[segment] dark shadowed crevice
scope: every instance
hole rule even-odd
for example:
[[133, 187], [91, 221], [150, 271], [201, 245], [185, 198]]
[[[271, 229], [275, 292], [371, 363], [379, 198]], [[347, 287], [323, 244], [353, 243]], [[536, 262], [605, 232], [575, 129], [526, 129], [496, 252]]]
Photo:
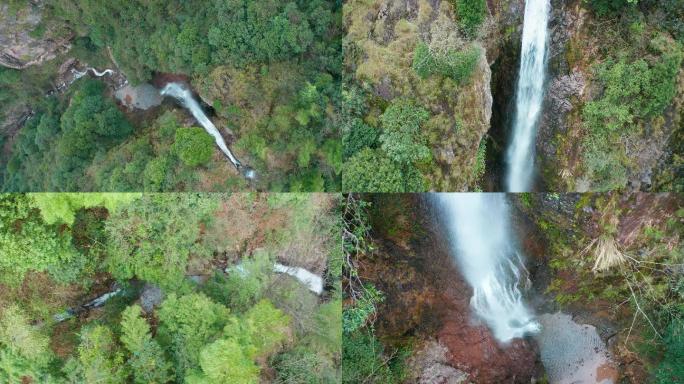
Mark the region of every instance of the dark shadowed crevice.
[[520, 34], [516, 33], [503, 44], [501, 53], [491, 66], [492, 79], [491, 90], [493, 98], [492, 113], [488, 135], [486, 158], [486, 171], [483, 184], [483, 191], [503, 191], [505, 187], [504, 183], [505, 165], [505, 154], [510, 128], [515, 110], [514, 100], [515, 96], [515, 86], [517, 81], [520, 51]]

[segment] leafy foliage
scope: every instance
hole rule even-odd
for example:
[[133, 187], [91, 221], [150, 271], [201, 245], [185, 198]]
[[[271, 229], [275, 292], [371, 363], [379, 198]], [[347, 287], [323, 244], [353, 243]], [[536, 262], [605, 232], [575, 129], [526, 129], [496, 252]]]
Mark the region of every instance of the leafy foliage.
[[381, 147], [391, 159], [401, 164], [407, 164], [426, 161], [432, 156], [430, 150], [425, 144], [425, 140], [421, 130], [421, 126], [429, 117], [428, 112], [424, 109], [415, 105], [411, 102], [407, 100], [400, 100], [391, 104], [381, 116], [383, 131], [380, 137]]
[[58, 224], [63, 223], [71, 225], [74, 221], [76, 213], [79, 209], [101, 206], [105, 207], [110, 213], [114, 212], [120, 207], [141, 196], [136, 193], [31, 193], [34, 205], [40, 210], [43, 220], [48, 224]]
[[124, 364], [124, 360], [123, 355], [115, 341], [111, 331], [108, 327], [98, 325], [89, 328], [84, 331], [81, 336], [81, 342], [78, 348], [79, 356], [78, 360], [80, 369], [79, 372], [84, 383], [93, 384], [97, 383], [112, 384], [122, 384], [126, 382], [126, 378], [128, 373]]
[[141, 306], [136, 305], [126, 308], [122, 314], [121, 328], [122, 332], [121, 341], [131, 355], [128, 362], [132, 369], [135, 382], [141, 384], [148, 383], [161, 384], [171, 382], [173, 377], [170, 373], [171, 367], [170, 363], [166, 360], [163, 351], [155, 339], [153, 341], [150, 331], [150, 326], [142, 316]]
[[460, 84], [466, 84], [477, 67], [478, 61], [480, 57], [480, 51], [477, 47], [471, 46], [463, 50], [450, 50], [442, 55], [432, 52], [426, 43], [422, 42], [415, 47], [412, 67], [417, 74], [422, 78], [426, 78], [434, 74], [438, 74], [442, 76], [448, 77]]
[[366, 124], [359, 118], [354, 118], [347, 131], [344, 135], [342, 140], [343, 144], [343, 156], [346, 161], [364, 148], [373, 148], [377, 147], [379, 137], [379, 133], [377, 129], [371, 126]]
[[651, 44], [658, 49], [664, 49], [661, 56], [650, 63], [643, 59], [630, 60], [623, 58], [618, 60], [608, 59], [596, 68], [596, 75], [599, 81], [604, 87], [603, 93], [600, 97], [585, 104], [582, 113], [584, 123], [591, 133], [585, 140], [585, 160], [590, 174], [598, 181], [597, 190], [618, 188], [626, 184], [628, 163], [624, 150], [619, 148], [624, 147], [623, 141], [637, 136], [643, 128], [643, 124], [656, 124], [655, 120], [672, 101], [676, 91], [676, 78], [684, 56], [679, 45], [663, 48], [659, 39], [654, 39]]
[[347, 307], [343, 313], [343, 331], [346, 333], [351, 333], [367, 325], [368, 323], [376, 314], [377, 305], [384, 301], [384, 294], [374, 286], [370, 284], [363, 285], [363, 294], [354, 301], [354, 305]]
[[133, 129], [114, 102], [103, 96], [104, 86], [101, 82], [84, 79], [79, 85], [66, 109], [53, 98], [38, 101], [36, 116], [28, 120], [14, 143], [11, 157], [7, 165], [7, 172], [4, 189], [12, 190], [65, 191], [88, 190], [91, 186], [91, 182], [85, 170], [94, 159], [121, 142], [131, 134]]
[[[306, 356], [309, 378], [327, 383], [339, 382], [339, 362], [341, 358], [341, 299], [322, 299], [293, 278], [273, 279], [271, 251], [294, 252], [297, 240], [303, 240], [321, 259], [332, 246], [326, 238], [337, 233], [329, 205], [335, 200], [303, 194], [274, 194], [268, 198], [248, 194], [224, 199], [224, 210], [216, 211], [216, 203], [222, 195], [162, 194], [131, 195], [132, 199], [80, 194], [54, 195], [22, 195], [0, 195], [0, 221], [4, 228], [14, 229], [33, 222], [47, 234], [65, 234], [65, 243], [71, 245], [77, 259], [87, 259], [88, 268], [79, 270], [79, 278], [97, 283], [98, 288], [112, 283], [110, 275], [99, 272], [112, 267], [119, 278], [120, 294], [106, 301], [102, 309], [63, 322], [52, 316], [73, 307], [76, 313], [90, 310], [81, 300], [95, 295], [84, 285], [59, 285], [46, 273], [28, 273], [21, 286], [4, 286], [0, 299], [0, 381], [12, 383], [29, 380], [46, 384], [79, 383], [254, 383], [270, 376], [288, 378], [298, 356]], [[244, 222], [245, 215], [232, 217], [249, 230], [242, 236], [261, 248], [228, 270], [226, 279], [217, 277], [211, 282], [193, 282], [185, 276], [185, 267], [205, 273], [216, 269], [214, 263], [224, 263], [227, 247], [216, 239], [209, 242], [201, 237], [209, 231], [219, 231], [225, 238], [244, 229], [215, 224], [240, 209], [265, 215], [266, 236], [251, 237], [257, 225]], [[190, 249], [192, 244], [207, 250], [223, 249], [211, 262]], [[133, 280], [144, 278], [153, 280], [143, 288], [155, 298], [140, 296], [139, 284]], [[165, 299], [158, 305], [154, 286], [155, 282], [163, 287]], [[139, 305], [131, 304], [140, 297], [143, 304], [155, 300], [154, 307], [143, 312]], [[46, 225], [42, 215], [54, 218], [56, 224]], [[54, 279], [68, 276], [54, 267]], [[113, 251], [119, 245], [124, 246], [123, 255]], [[173, 250], [171, 261], [154, 255], [168, 256]], [[267, 376], [261, 373], [262, 367], [269, 367]], [[31, 262], [29, 271], [41, 266]], [[36, 196], [42, 199], [39, 209], [35, 201]], [[269, 227], [275, 218], [278, 228]], [[52, 349], [59, 352], [59, 360], [54, 356]], [[111, 213], [104, 207], [112, 204]], [[9, 261], [18, 255], [10, 253]], [[57, 265], [70, 264], [57, 260]]]
[[207, 133], [204, 129], [196, 127], [190, 128], [181, 128], [176, 131], [174, 149], [181, 160], [187, 165], [192, 167], [205, 164], [210, 160], [214, 150], [214, 140], [212, 136]]
[[403, 360], [405, 356], [401, 354], [391, 359], [385, 360], [384, 351], [384, 347], [373, 334], [365, 330], [361, 330], [350, 334], [346, 334], [343, 340], [343, 383], [348, 383], [369, 382], [381, 384], [389, 384], [399, 382], [404, 378]]
[[261, 300], [246, 312], [243, 319], [247, 330], [250, 334], [251, 342], [255, 349], [256, 356], [271, 355], [287, 337], [287, 330], [291, 319], [281, 311], [273, 306], [268, 300]]
[[49, 339], [33, 327], [25, 314], [19, 307], [13, 305], [4, 309], [0, 317], [0, 381], [8, 383], [18, 383], [28, 379], [38, 381], [48, 381], [52, 379], [47, 369], [54, 357], [49, 348]]
[[607, 16], [616, 14], [623, 10], [629, 6], [633, 6], [637, 4], [639, 0], [583, 0], [589, 3], [592, 9], [600, 16]]
[[366, 148], [359, 152], [344, 164], [343, 168], [342, 187], [344, 191], [367, 192], [412, 192], [423, 191], [425, 187], [422, 177], [417, 171], [412, 171], [410, 166], [403, 167], [399, 164], [390, 159], [382, 152]]
[[488, 11], [486, 0], [454, 0], [459, 25], [466, 34], [470, 36], [474, 36], [485, 19]]
[[273, 262], [267, 253], [263, 252], [257, 252], [253, 257], [243, 259], [238, 266], [233, 267], [229, 270], [227, 275], [222, 273], [216, 273], [212, 279], [205, 285], [204, 290], [208, 296], [214, 300], [227, 306], [233, 310], [240, 313], [245, 311], [252, 307], [262, 296], [271, 278]]
[[[161, 2], [115, 0], [104, 4], [94, 0], [74, 2], [49, 0], [41, 8], [41, 27], [46, 26], [54, 39], [73, 37], [70, 55], [97, 68], [115, 64], [133, 84], [150, 81], [154, 74], [171, 73], [187, 75], [203, 98], [210, 101], [218, 115], [212, 117], [218, 125], [227, 125], [235, 134], [234, 148], [241, 160], [256, 170], [264, 190], [339, 190], [342, 152], [336, 121], [336, 107], [341, 79], [341, 3], [329, 0], [283, 2], [246, 0], [220, 0], [201, 3], [177, 0]], [[0, 161], [2, 189], [10, 191], [153, 191], [210, 189], [220, 190], [245, 188], [246, 182], [219, 158], [209, 160], [201, 145], [180, 152], [191, 167], [178, 159], [171, 147], [172, 138], [157, 133], [158, 125], [147, 119], [134, 119], [136, 136], [131, 138], [132, 130], [113, 124], [114, 110], [105, 105], [101, 113], [95, 110], [95, 99], [72, 104], [73, 90], [94, 83], [103, 89], [101, 81], [79, 79], [62, 93], [45, 98], [46, 91], [54, 88], [54, 76], [64, 59], [60, 58], [21, 71], [0, 69], [0, 114], [21, 126], [19, 133], [9, 132], [0, 134], [0, 143], [11, 144], [11, 155]], [[66, 109], [85, 107], [101, 117], [77, 121], [66, 114]], [[95, 130], [105, 121], [109, 130]], [[247, 80], [259, 86], [242, 87]], [[192, 170], [199, 162], [206, 166]], [[81, 135], [86, 130], [97, 135]], [[121, 114], [116, 121], [126, 122]], [[17, 0], [25, 8], [31, 5]], [[62, 126], [62, 118], [71, 122]]]
[[665, 331], [664, 341], [666, 350], [664, 358], [656, 370], [656, 383], [661, 384], [672, 384], [680, 382], [684, 379], [684, 367], [681, 363], [684, 358], [684, 323], [680, 317], [672, 321], [668, 326]]
[[215, 201], [192, 194], [157, 194], [143, 196], [117, 212], [108, 220], [106, 229], [109, 236], [108, 251], [109, 256], [107, 261], [109, 270], [116, 278], [124, 280], [136, 277], [143, 280], [159, 284], [166, 288], [177, 287], [183, 280], [189, 257], [208, 258], [211, 252], [198, 241], [200, 231], [199, 224], [206, 220], [215, 207]]
[[56, 160], [58, 165], [53, 181], [54, 186], [60, 189], [70, 191], [79, 189], [79, 180], [83, 178], [82, 173], [84, 168], [95, 156], [99, 152], [119, 143], [132, 132], [132, 128], [124, 116], [112, 101], [102, 97], [104, 86], [101, 82], [87, 81], [81, 90], [74, 95], [69, 106], [60, 119], [61, 136], [56, 145]]
[[80, 272], [78, 267], [81, 257], [71, 243], [71, 237], [68, 230], [60, 230], [55, 226], [49, 226], [41, 219], [39, 211], [34, 207], [32, 198], [25, 195], [0, 195], [0, 281], [12, 284], [17, 284], [23, 280], [25, 275], [29, 271], [50, 272], [55, 279], [66, 282], [75, 280]]
[[163, 303], [158, 313], [160, 324], [158, 332], [163, 344], [169, 346], [173, 352], [174, 366], [179, 377], [183, 377], [190, 372], [199, 367], [200, 350], [220, 332], [222, 326], [226, 320], [229, 310], [223, 306], [213, 302], [203, 294], [191, 294], [178, 297], [172, 293]]
[[252, 359], [247, 355], [235, 339], [219, 339], [203, 348], [200, 355], [200, 365], [202, 369], [202, 374], [195, 373], [185, 379], [188, 384], [198, 383], [196, 384], [205, 383], [216, 384], [227, 383], [248, 384], [258, 382], [259, 374], [259, 369]]

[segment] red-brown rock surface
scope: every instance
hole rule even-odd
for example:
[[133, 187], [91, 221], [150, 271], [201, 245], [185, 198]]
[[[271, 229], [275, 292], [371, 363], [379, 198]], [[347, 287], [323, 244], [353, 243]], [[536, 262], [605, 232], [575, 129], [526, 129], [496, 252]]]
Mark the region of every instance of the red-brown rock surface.
[[425, 213], [431, 209], [428, 203], [406, 195], [401, 201], [394, 196], [393, 201], [376, 201], [377, 212], [373, 214], [384, 221], [384, 225], [374, 225], [378, 232], [373, 235], [381, 245], [376, 254], [363, 261], [361, 275], [385, 293], [386, 299], [379, 309], [376, 327], [379, 336], [386, 344], [400, 344], [410, 338], [421, 340], [437, 341], [446, 348], [446, 363], [456, 369], [467, 373], [471, 383], [528, 383], [542, 374], [536, 347], [532, 341], [518, 340], [505, 346], [499, 344], [485, 325], [479, 324], [472, 316], [469, 304], [471, 291], [453, 263], [446, 240], [436, 224]]

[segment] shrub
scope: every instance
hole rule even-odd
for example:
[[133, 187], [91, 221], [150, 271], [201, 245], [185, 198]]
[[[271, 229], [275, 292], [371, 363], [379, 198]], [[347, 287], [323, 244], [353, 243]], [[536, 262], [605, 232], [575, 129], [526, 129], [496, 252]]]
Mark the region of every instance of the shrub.
[[288, 383], [315, 384], [331, 384], [340, 382], [339, 374], [335, 368], [333, 362], [318, 354], [315, 350], [311, 350], [302, 347], [298, 347], [278, 355], [273, 361], [272, 364], [276, 371], [277, 378], [275, 382], [283, 384]]
[[174, 150], [181, 160], [187, 165], [193, 167], [205, 164], [210, 160], [214, 150], [214, 138], [201, 128], [195, 127], [189, 128], [181, 128], [177, 130], [175, 135]]
[[401, 166], [397, 163], [386, 157], [381, 151], [365, 148], [359, 152], [346, 162], [343, 167], [342, 180], [342, 188], [344, 191], [365, 192], [405, 192], [407, 188], [404, 181], [404, 177]]
[[62, 282], [73, 282], [81, 272], [78, 266], [83, 260], [83, 255], [77, 252], [71, 241], [71, 233], [68, 229], [58, 230], [57, 226], [48, 226], [42, 219], [38, 210], [34, 208], [33, 200], [29, 195], [10, 194], [0, 196], [0, 262], [0, 282], [7, 283], [12, 285], [20, 283], [28, 271], [48, 272], [56, 280]]
[[449, 50], [445, 55], [439, 55], [431, 51], [429, 47], [426, 43], [421, 42], [415, 48], [412, 67], [420, 77], [425, 78], [433, 74], [439, 74], [443, 76], [451, 78], [460, 84], [466, 83], [476, 69], [480, 54], [479, 48], [471, 46], [462, 50]]
[[404, 362], [405, 354], [401, 353], [395, 356], [387, 356], [384, 351], [384, 347], [371, 331], [365, 329], [346, 335], [343, 339], [343, 358], [342, 362], [343, 378], [343, 383], [357, 383], [362, 382], [386, 384], [402, 382], [404, 375]]
[[213, 278], [208, 282], [204, 288], [205, 291], [212, 299], [229, 307], [232, 311], [240, 313], [245, 312], [261, 298], [265, 289], [271, 280], [272, 269], [273, 263], [267, 254], [260, 252], [256, 252], [253, 258], [243, 259], [238, 266], [234, 266], [228, 270], [228, 274], [220, 273], [216, 273]]
[[479, 28], [483, 22], [487, 14], [487, 5], [486, 0], [455, 0], [456, 12], [460, 27], [468, 36], [472, 36], [476, 35]]
[[409, 164], [428, 160], [431, 156], [431, 150], [427, 147], [425, 137], [421, 129], [421, 125], [427, 121], [429, 117], [428, 111], [421, 107], [417, 106], [410, 101], [406, 100], [399, 100], [390, 105], [380, 117], [382, 124], [383, 131], [380, 137], [381, 147], [390, 158], [400, 164]]
[[589, 133], [584, 140], [584, 152], [585, 163], [590, 174], [597, 184], [597, 189], [607, 189], [618, 188], [626, 184], [628, 163], [624, 149], [624, 142], [635, 137], [641, 133], [639, 127], [660, 115], [671, 102], [676, 92], [676, 81], [678, 72], [684, 56], [678, 44], [670, 45], [657, 38], [650, 43], [653, 47], [664, 51], [659, 59], [649, 62], [642, 58], [631, 61], [624, 57], [617, 60], [610, 58], [596, 67], [595, 74], [598, 83], [604, 86], [603, 92], [600, 97], [586, 103], [582, 111], [583, 121]]
[[31, 381], [42, 381], [48, 378], [45, 373], [53, 357], [49, 347], [49, 338], [39, 332], [30, 323], [28, 318], [22, 309], [15, 305], [4, 308], [0, 320], [0, 382], [17, 383]]
[[82, 374], [82, 382], [89, 383], [118, 384], [126, 383], [126, 378], [128, 374], [124, 361], [123, 355], [115, 341], [112, 333], [110, 329], [104, 326], [99, 325], [88, 328], [81, 333], [81, 342], [78, 348], [79, 356], [80, 370]]
[[684, 379], [684, 364], [681, 363], [684, 361], [684, 321], [678, 318], [671, 321], [665, 331], [664, 340], [666, 348], [664, 358], [656, 370], [656, 384], [670, 384], [681, 383]]
[[595, 13], [600, 16], [606, 16], [613, 15], [618, 13], [628, 6], [633, 6], [637, 4], [638, 0], [585, 0], [585, 2], [588, 2], [590, 6]]

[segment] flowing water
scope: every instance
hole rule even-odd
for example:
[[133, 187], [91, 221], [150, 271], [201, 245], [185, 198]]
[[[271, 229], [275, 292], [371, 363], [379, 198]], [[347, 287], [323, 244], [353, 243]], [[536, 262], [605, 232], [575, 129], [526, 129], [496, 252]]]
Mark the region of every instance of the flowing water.
[[167, 84], [161, 91], [161, 95], [166, 96], [171, 96], [180, 102], [184, 107], [190, 111], [193, 116], [215, 140], [216, 143], [220, 149], [237, 169], [241, 171], [246, 178], [252, 179], [256, 176], [253, 170], [243, 166], [239, 160], [233, 155], [219, 131], [213, 123], [204, 112], [200, 105], [194, 97], [191, 91], [181, 83], [172, 83]]
[[106, 75], [110, 75], [110, 76], [114, 74], [114, 71], [111, 69], [104, 69], [106, 70], [100, 72], [95, 68], [89, 67], [87, 68], [81, 72], [74, 69], [72, 69], [72, 73], [74, 74], [74, 81], [84, 76], [90, 71], [93, 75], [97, 77], [101, 77]]
[[515, 99], [516, 107], [512, 136], [506, 155], [507, 170], [506, 181], [506, 190], [510, 192], [521, 192], [530, 191], [534, 172], [534, 146], [538, 122], [542, 106], [546, 73], [548, 31], [547, 27], [550, 9], [550, 0], [526, 0], [522, 39], [521, 60]]
[[307, 288], [318, 295], [320, 295], [323, 291], [323, 279], [319, 276], [305, 269], [298, 267], [294, 267], [283, 265], [284, 264], [274, 263], [274, 271], [278, 273], [284, 273], [289, 275], [300, 281], [303, 284], [307, 286]]
[[516, 242], [511, 232], [509, 220], [509, 209], [504, 194], [478, 193], [441, 193], [435, 195], [436, 204], [443, 215], [453, 254], [461, 272], [473, 291], [470, 303], [475, 314], [487, 324], [496, 338], [502, 343], [539, 331], [541, 327], [523, 301], [523, 290], [529, 282]]

